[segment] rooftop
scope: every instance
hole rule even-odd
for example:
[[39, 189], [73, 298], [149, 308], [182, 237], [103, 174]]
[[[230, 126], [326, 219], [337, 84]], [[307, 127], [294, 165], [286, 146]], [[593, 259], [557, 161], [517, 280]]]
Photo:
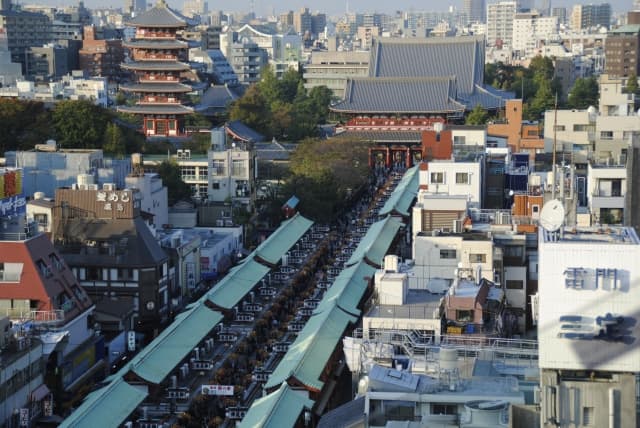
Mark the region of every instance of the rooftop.
[[425, 290], [409, 290], [406, 296], [405, 304], [401, 305], [379, 305], [373, 306], [365, 316], [369, 318], [394, 318], [417, 319], [430, 319], [434, 318], [434, 312], [439, 309], [443, 294], [435, 294]]
[[626, 227], [607, 226], [605, 227], [576, 228], [562, 227], [559, 232], [551, 232], [544, 229], [540, 228], [541, 237], [545, 243], [583, 243], [602, 244], [625, 245], [640, 245], [640, 241], [634, 229], [630, 227]]

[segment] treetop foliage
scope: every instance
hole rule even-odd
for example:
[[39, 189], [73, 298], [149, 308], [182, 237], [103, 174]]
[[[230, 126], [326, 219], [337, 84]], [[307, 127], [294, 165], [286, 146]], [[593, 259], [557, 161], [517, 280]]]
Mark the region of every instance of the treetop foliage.
[[269, 139], [274, 138], [296, 141], [317, 135], [317, 125], [325, 122], [328, 114], [328, 108], [332, 94], [327, 87], [317, 87], [308, 92], [304, 87], [302, 78], [299, 72], [291, 68], [283, 74], [282, 79], [277, 79], [271, 67], [267, 66], [262, 70], [260, 82], [250, 86], [242, 97], [234, 102], [230, 109], [229, 116], [231, 120], [240, 120], [265, 136]]

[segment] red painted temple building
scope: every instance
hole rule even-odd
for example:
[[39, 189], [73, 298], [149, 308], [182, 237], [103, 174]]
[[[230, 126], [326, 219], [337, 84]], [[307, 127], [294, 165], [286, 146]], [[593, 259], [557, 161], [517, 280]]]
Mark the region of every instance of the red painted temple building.
[[123, 45], [131, 51], [131, 61], [122, 64], [122, 69], [132, 71], [135, 75], [135, 83], [121, 86], [120, 90], [135, 94], [138, 102], [133, 106], [120, 106], [117, 111], [144, 116], [142, 132], [148, 137], [159, 136], [171, 137], [183, 135], [184, 130], [183, 119], [185, 115], [192, 113], [193, 109], [184, 104], [184, 95], [192, 91], [192, 87], [185, 83], [185, 73], [191, 70], [187, 62], [188, 58], [188, 43], [177, 39], [177, 32], [186, 28], [191, 24], [188, 18], [169, 8], [163, 0], [159, 0], [155, 7], [132, 19], [128, 24], [136, 28], [135, 38]]

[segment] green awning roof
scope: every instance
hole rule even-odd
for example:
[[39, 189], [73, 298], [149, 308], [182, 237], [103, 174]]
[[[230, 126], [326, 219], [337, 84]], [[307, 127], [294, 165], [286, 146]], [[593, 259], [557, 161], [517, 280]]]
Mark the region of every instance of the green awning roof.
[[408, 216], [411, 204], [417, 194], [419, 186], [419, 164], [406, 171], [406, 172], [401, 180], [379, 213], [379, 215], [384, 216], [394, 212], [394, 211], [404, 216]]
[[160, 384], [187, 354], [192, 351], [223, 318], [222, 314], [214, 311], [203, 305], [199, 305], [178, 315], [173, 323], [169, 326], [155, 339], [135, 356], [129, 365], [135, 373], [147, 381], [156, 384]]
[[234, 267], [205, 297], [218, 306], [224, 308], [229, 309], [237, 305], [242, 299], [271, 269], [257, 262], [251, 256], [239, 265]]
[[77, 427], [82, 428], [93, 426], [108, 427], [119, 427], [126, 419], [144, 400], [148, 394], [146, 386], [133, 386], [127, 383], [123, 380], [119, 379], [104, 387], [89, 394], [84, 401], [72, 414], [62, 421], [60, 427], [67, 428]]
[[312, 226], [313, 222], [309, 220], [297, 213], [294, 217], [283, 222], [280, 227], [255, 249], [254, 254], [267, 262], [275, 265], [279, 262], [281, 258], [308, 230]]
[[351, 266], [366, 258], [370, 262], [381, 266], [383, 258], [386, 254], [399, 229], [403, 223], [399, 220], [392, 217], [388, 217], [383, 220], [376, 222], [371, 226], [346, 264], [346, 266]]
[[311, 316], [303, 329], [299, 332], [298, 336], [272, 374], [265, 385], [266, 389], [277, 387], [285, 382], [288, 378], [292, 376], [306, 386], [319, 390], [323, 388], [323, 383], [320, 379], [321, 374], [350, 322], [355, 323], [357, 318], [346, 313], [336, 306]]
[[306, 409], [311, 409], [314, 403], [308, 396], [308, 391], [295, 391], [284, 382], [279, 389], [255, 401], [250, 408], [237, 428], [270, 428], [293, 427], [303, 411]]
[[350, 267], [344, 269], [335, 280], [324, 296], [321, 303], [318, 307], [315, 312], [319, 313], [335, 305], [341, 309], [351, 314], [359, 316], [360, 312], [358, 305], [367, 288], [368, 281], [373, 275], [376, 269], [363, 261], [360, 262]]

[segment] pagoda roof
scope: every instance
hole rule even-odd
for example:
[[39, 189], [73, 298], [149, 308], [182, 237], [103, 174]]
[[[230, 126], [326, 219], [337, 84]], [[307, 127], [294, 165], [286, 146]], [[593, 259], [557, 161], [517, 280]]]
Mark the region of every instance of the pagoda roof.
[[186, 42], [178, 40], [170, 40], [148, 39], [137, 39], [122, 43], [124, 47], [133, 48], [158, 49], [185, 49], [189, 47], [189, 44]]
[[124, 69], [132, 70], [149, 71], [185, 71], [190, 70], [190, 65], [182, 62], [174, 61], [131, 61], [133, 62], [123, 63], [120, 65]]
[[144, 83], [125, 85], [121, 85], [119, 89], [126, 92], [161, 93], [186, 93], [192, 91], [192, 87], [181, 83], [168, 82], [166, 83]]
[[137, 114], [169, 115], [178, 115], [191, 114], [193, 113], [193, 109], [189, 107], [177, 104], [173, 105], [163, 104], [137, 104], [133, 106], [119, 106], [117, 110], [124, 113]]
[[456, 78], [450, 77], [392, 78], [359, 78], [349, 79], [346, 84], [345, 99], [331, 107], [333, 111], [345, 113], [463, 113], [466, 106], [456, 100]]
[[159, 0], [154, 7], [142, 13], [136, 17], [130, 20], [127, 24], [136, 27], [169, 28], [182, 28], [196, 24], [196, 21], [186, 17], [178, 12], [172, 9], [166, 4], [165, 0]]

